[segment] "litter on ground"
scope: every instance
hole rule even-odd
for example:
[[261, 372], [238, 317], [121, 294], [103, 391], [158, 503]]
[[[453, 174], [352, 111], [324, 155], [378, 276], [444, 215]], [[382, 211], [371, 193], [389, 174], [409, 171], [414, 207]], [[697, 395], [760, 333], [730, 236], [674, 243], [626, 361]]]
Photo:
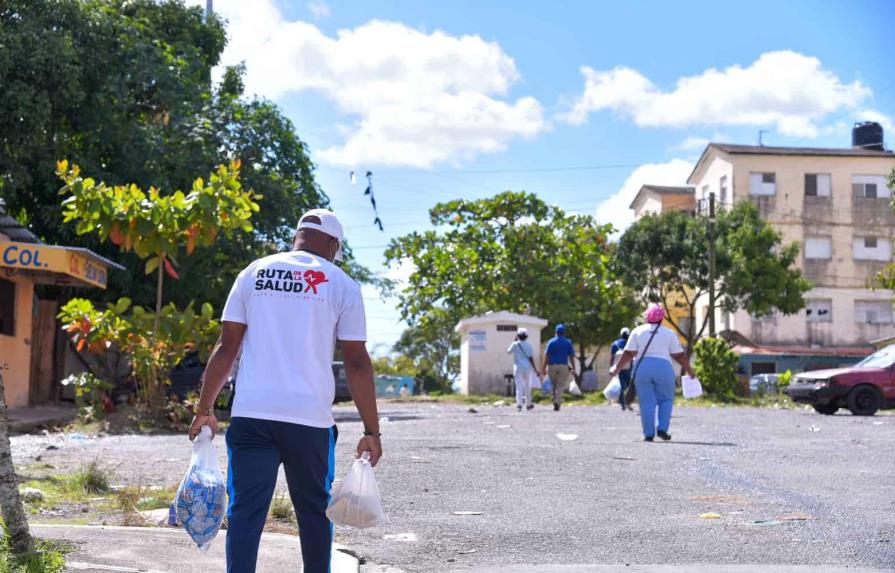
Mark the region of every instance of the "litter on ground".
[[577, 434], [573, 434], [557, 433], [556, 436], [559, 440], [564, 441], [572, 441], [577, 440], [578, 436]]

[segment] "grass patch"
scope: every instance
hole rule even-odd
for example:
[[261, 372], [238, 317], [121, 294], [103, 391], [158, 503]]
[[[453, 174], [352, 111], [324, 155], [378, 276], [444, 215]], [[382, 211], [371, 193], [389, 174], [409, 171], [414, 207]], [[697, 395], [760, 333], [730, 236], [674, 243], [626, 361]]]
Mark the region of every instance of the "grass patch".
[[69, 478], [68, 483], [71, 488], [76, 491], [81, 491], [87, 494], [100, 494], [110, 491], [110, 483], [114, 475], [114, 471], [110, 466], [103, 464], [95, 459], [87, 464], [82, 464], [76, 472]]
[[287, 492], [279, 491], [274, 496], [271, 505], [269, 514], [272, 518], [282, 520], [292, 520], [294, 517], [294, 512], [292, 502]]
[[53, 540], [35, 539], [35, 553], [22, 560], [16, 558], [10, 552], [8, 539], [5, 535], [0, 541], [0, 573], [62, 573], [65, 568], [65, 554], [73, 550], [72, 546], [66, 543]]

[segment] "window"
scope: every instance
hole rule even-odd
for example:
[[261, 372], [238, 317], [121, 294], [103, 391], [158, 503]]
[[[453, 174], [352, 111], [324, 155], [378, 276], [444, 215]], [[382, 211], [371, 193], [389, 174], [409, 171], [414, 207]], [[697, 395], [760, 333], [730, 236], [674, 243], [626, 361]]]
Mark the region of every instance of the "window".
[[853, 243], [853, 256], [854, 260], [875, 261], [882, 261], [887, 262], [891, 260], [891, 243], [889, 239], [877, 237], [855, 237]]
[[855, 301], [855, 322], [862, 324], [888, 324], [892, 323], [892, 303], [889, 301]]
[[750, 195], [774, 195], [776, 192], [776, 178], [774, 173], [750, 173]]
[[808, 197], [830, 197], [831, 193], [831, 176], [828, 174], [805, 174], [805, 195]]
[[816, 299], [814, 300], [808, 300], [806, 312], [808, 322], [832, 322], [832, 299]]
[[853, 175], [852, 180], [853, 195], [857, 198], [875, 199], [880, 198], [890, 198], [892, 194], [890, 189], [887, 186], [887, 181], [885, 176], [879, 175]]
[[0, 334], [10, 336], [15, 336], [15, 312], [16, 286], [14, 282], [0, 279]]
[[722, 205], [727, 202], [728, 192], [728, 179], [726, 175], [720, 178], [719, 189], [719, 200]]
[[832, 244], [831, 237], [825, 236], [808, 236], [805, 242], [805, 258], [811, 260], [827, 260], [832, 258]]

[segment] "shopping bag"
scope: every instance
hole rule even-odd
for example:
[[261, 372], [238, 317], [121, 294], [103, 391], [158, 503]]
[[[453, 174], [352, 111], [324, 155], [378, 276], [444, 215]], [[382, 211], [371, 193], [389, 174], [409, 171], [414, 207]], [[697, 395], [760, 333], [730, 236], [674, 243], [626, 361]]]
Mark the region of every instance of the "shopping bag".
[[701, 396], [703, 392], [702, 389], [701, 384], [698, 379], [687, 375], [682, 376], [682, 388], [684, 399], [691, 399]]
[[582, 392], [579, 386], [576, 381], [572, 380], [570, 383], [568, 391], [569, 391], [569, 393], [575, 396], [581, 396]]
[[620, 380], [618, 376], [614, 376], [606, 387], [603, 391], [605, 398], [609, 401], [614, 401], [618, 400], [621, 394], [621, 384]]
[[536, 389], [541, 389], [542, 385], [542, 381], [540, 377], [536, 375], [532, 375], [532, 380], [531, 387], [534, 391]]
[[379, 524], [386, 518], [381, 503], [378, 487], [373, 469], [369, 462], [369, 454], [365, 451], [361, 458], [356, 459], [342, 481], [333, 491], [326, 515], [335, 524], [359, 528], [368, 528]]
[[206, 551], [220, 530], [224, 515], [225, 499], [225, 485], [212, 440], [211, 428], [203, 426], [193, 444], [193, 451], [189, 469], [177, 491], [175, 498], [176, 514], [177, 519], [200, 549]]
[[553, 384], [550, 378], [546, 377], [543, 381], [541, 387], [542, 393], [549, 394], [553, 392]]

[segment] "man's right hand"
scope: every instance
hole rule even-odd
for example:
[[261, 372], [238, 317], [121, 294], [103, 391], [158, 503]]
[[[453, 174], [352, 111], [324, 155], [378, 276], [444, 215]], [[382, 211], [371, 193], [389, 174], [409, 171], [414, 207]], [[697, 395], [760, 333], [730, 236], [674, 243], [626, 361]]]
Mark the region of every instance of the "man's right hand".
[[364, 435], [358, 443], [356, 450], [356, 456], [360, 458], [365, 451], [369, 454], [371, 466], [375, 467], [382, 455], [381, 437], [376, 436]]

